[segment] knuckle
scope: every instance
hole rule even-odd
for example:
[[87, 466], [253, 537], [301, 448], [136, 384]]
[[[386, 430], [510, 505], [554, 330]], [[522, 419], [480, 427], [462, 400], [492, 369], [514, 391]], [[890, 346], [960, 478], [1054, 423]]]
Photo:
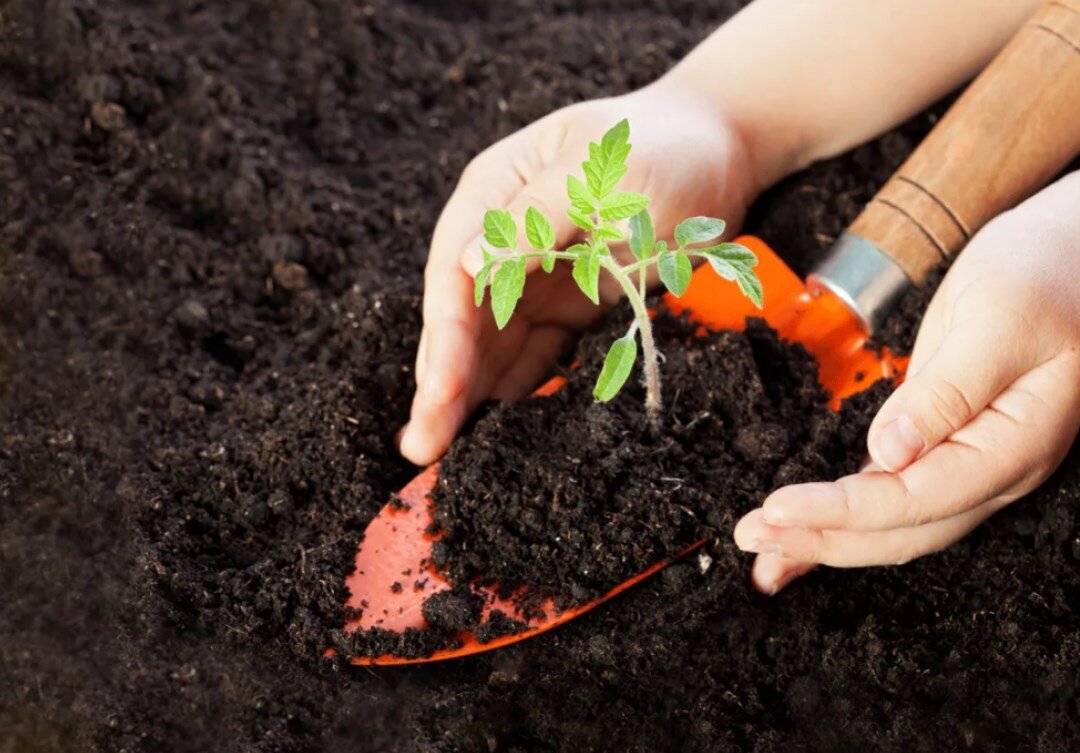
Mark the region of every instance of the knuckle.
[[939, 379], [929, 385], [926, 394], [927, 407], [934, 420], [942, 426], [948, 433], [952, 433], [964, 425], [972, 415], [972, 405], [963, 389], [948, 379]]

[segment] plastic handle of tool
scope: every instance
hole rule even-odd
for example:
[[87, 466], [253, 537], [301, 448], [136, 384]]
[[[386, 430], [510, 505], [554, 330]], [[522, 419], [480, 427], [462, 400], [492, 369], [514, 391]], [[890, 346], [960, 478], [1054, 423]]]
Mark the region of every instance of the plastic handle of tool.
[[1080, 151], [1080, 0], [1051, 0], [1033, 16], [963, 94], [852, 224], [848, 232], [875, 245], [898, 265], [910, 281], [918, 285], [939, 262], [961, 250], [976, 231], [994, 217], [1026, 199], [1058, 174]]

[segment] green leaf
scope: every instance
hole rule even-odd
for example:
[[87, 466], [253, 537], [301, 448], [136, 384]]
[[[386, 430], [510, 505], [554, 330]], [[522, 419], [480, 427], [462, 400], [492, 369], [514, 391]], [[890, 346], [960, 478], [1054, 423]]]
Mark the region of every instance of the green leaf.
[[566, 249], [566, 253], [578, 254], [587, 253], [592, 250], [589, 246], [583, 243], [578, 243], [573, 245]]
[[590, 214], [596, 211], [596, 203], [585, 184], [579, 179], [572, 175], [567, 175], [567, 193], [573, 207], [584, 214]]
[[478, 272], [475, 277], [474, 282], [474, 294], [475, 304], [478, 308], [482, 304], [485, 290], [490, 282], [493, 261], [487, 261]]
[[750, 299], [760, 310], [763, 306], [763, 290], [760, 280], [752, 269], [744, 265], [737, 265], [736, 281], [742, 293]]
[[597, 240], [610, 241], [618, 241], [625, 240], [626, 236], [619, 228], [612, 225], [604, 225], [594, 230], [593, 238]]
[[574, 208], [567, 210], [567, 214], [573, 223], [579, 227], [587, 231], [593, 230], [596, 227], [591, 218], [586, 214]]
[[594, 304], [599, 304], [599, 290], [600, 256], [596, 251], [591, 251], [578, 257], [573, 262], [572, 275], [582, 291]]
[[661, 240], [656, 242], [655, 247], [655, 251], [657, 254], [661, 254], [667, 250], [667, 244], [665, 240]]
[[706, 217], [692, 217], [679, 224], [675, 231], [675, 239], [679, 246], [683, 247], [689, 244], [711, 240], [716, 238], [723, 234], [726, 225], [723, 220]]
[[527, 238], [532, 246], [537, 250], [547, 250], [552, 248], [555, 242], [555, 236], [553, 228], [545, 216], [538, 210], [531, 206], [526, 211], [525, 225]]
[[491, 287], [491, 305], [498, 328], [502, 329], [510, 319], [522, 294], [526, 277], [526, 262], [523, 258], [504, 261], [496, 269]]
[[585, 173], [587, 186], [592, 196], [602, 201], [610, 192], [627, 171], [625, 161], [630, 151], [630, 145], [626, 143], [614, 145], [609, 151], [596, 143], [589, 143], [590, 158], [582, 166]]
[[601, 202], [599, 212], [600, 216], [606, 220], [613, 221], [629, 218], [635, 215], [647, 207], [649, 203], [649, 197], [639, 193], [629, 192], [614, 192], [605, 197]]
[[683, 254], [676, 251], [664, 251], [660, 256], [657, 263], [659, 276], [664, 285], [676, 296], [681, 296], [689, 284], [693, 269], [689, 259]]
[[613, 342], [605, 358], [604, 364], [594, 389], [594, 396], [597, 400], [605, 402], [611, 400], [621, 389], [629, 377], [637, 357], [637, 344], [634, 333], [632, 332]]
[[710, 257], [743, 264], [749, 267], [757, 266], [758, 260], [756, 256], [750, 249], [740, 244], [733, 243], [723, 243], [713, 247], [698, 249], [694, 249], [694, 253], [704, 254]]
[[547, 252], [541, 259], [541, 267], [545, 273], [550, 273], [553, 271], [556, 261], [555, 253]]
[[628, 120], [624, 118], [605, 133], [601, 141], [601, 147], [607, 153], [612, 153], [615, 149], [627, 144], [630, 132], [629, 124]]
[[655, 241], [655, 230], [651, 216], [647, 209], [642, 210], [630, 218], [629, 227], [631, 235], [629, 245], [636, 258], [643, 260], [651, 255]]
[[725, 280], [734, 281], [738, 273], [738, 264], [726, 260], [715, 256], [710, 255], [707, 258], [710, 265], [717, 274]]
[[515, 245], [517, 229], [514, 220], [507, 210], [490, 210], [485, 213], [484, 220], [484, 238], [495, 248], [513, 249]]

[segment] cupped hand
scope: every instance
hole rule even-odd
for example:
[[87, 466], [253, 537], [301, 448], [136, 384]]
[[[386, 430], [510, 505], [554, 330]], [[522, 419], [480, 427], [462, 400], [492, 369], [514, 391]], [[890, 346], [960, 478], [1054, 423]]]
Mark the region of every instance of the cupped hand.
[[468, 415], [485, 398], [514, 400], [527, 394], [549, 374], [573, 332], [595, 321], [621, 295], [610, 280], [602, 279], [600, 308], [592, 304], [577, 288], [563, 264], [552, 274], [530, 274], [516, 314], [502, 331], [496, 328], [489, 305], [474, 306], [472, 277], [483, 263], [480, 245], [485, 210], [505, 207], [520, 221], [531, 205], [552, 220], [558, 249], [573, 244], [581, 231], [567, 218], [566, 175], [581, 175], [581, 163], [588, 158], [588, 141], [599, 141], [604, 132], [625, 117], [630, 121], [632, 150], [620, 189], [647, 194], [658, 237], [669, 239], [678, 221], [695, 214], [723, 217], [736, 228], [758, 188], [747, 151], [737, 129], [691, 91], [663, 81], [626, 96], [586, 102], [561, 109], [488, 148], [468, 165], [436, 226], [425, 272], [424, 321], [416, 363], [417, 386], [409, 421], [399, 437], [401, 454], [418, 465], [432, 462], [445, 451]]
[[871, 462], [864, 471], [832, 482], [793, 485], [777, 490], [736, 525], [735, 541], [742, 550], [758, 553], [751, 577], [758, 588], [771, 594], [818, 564], [847, 567], [901, 564], [950, 545], [989, 517], [1042, 483], [1065, 457], [1080, 428], [1080, 173], [1074, 173], [989, 224], [974, 238], [946, 276], [929, 307], [920, 328], [907, 377], [880, 410], [867, 433]]

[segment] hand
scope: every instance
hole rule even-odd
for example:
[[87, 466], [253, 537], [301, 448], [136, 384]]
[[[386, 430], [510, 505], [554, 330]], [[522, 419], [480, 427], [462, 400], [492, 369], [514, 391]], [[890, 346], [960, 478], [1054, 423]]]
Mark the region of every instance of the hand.
[[751, 577], [758, 588], [772, 594], [817, 564], [845, 567], [900, 564], [948, 546], [1008, 504], [1039, 486], [1063, 460], [1080, 427], [1080, 173], [1074, 173], [988, 225], [975, 237], [947, 275], [928, 308], [917, 338], [907, 378], [880, 410], [867, 433], [871, 464], [862, 472], [832, 482], [793, 485], [774, 492], [735, 527], [735, 542], [745, 551], [759, 552]]
[[504, 330], [496, 329], [489, 306], [474, 307], [472, 277], [482, 264], [480, 245], [485, 210], [505, 207], [521, 222], [527, 207], [534, 206], [552, 220], [559, 249], [572, 244], [581, 232], [567, 218], [566, 176], [581, 173], [580, 163], [588, 157], [587, 145], [624, 117], [630, 119], [632, 148], [620, 189], [648, 194], [658, 237], [670, 238], [676, 223], [694, 214], [722, 217], [736, 228], [758, 188], [744, 144], [737, 130], [691, 90], [663, 81], [626, 96], [582, 103], [559, 110], [489, 148], [471, 161], [437, 223], [425, 275], [424, 322], [416, 363], [417, 387], [409, 420], [400, 437], [401, 454], [417, 464], [431, 463], [445, 451], [469, 413], [485, 398], [515, 400], [531, 392], [550, 372], [573, 332], [593, 322], [621, 296], [612, 280], [602, 277], [601, 308], [594, 305], [577, 290], [566, 265], [557, 265], [553, 274], [531, 274], [516, 313]]

